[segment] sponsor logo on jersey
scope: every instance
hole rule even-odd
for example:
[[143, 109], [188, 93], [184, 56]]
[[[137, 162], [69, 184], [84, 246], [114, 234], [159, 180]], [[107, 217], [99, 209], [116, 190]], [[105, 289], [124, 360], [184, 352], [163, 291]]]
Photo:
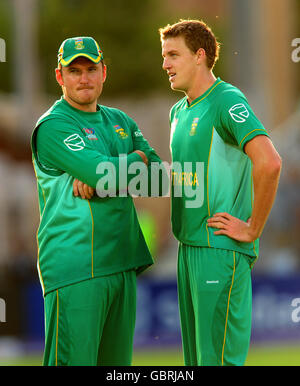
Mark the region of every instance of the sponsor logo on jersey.
[[95, 130], [92, 128], [83, 128], [82, 130], [85, 132], [86, 136], [89, 140], [98, 140], [98, 139], [95, 134]]
[[249, 116], [249, 112], [244, 104], [240, 103], [233, 106], [229, 109], [229, 113], [233, 120], [239, 123], [245, 122], [246, 120]]
[[124, 129], [118, 125], [115, 125], [114, 128], [115, 131], [119, 137], [119, 138], [124, 139], [128, 137], [128, 135]]
[[135, 137], [142, 137], [143, 136], [141, 132], [139, 131], [135, 131], [134, 133]]
[[196, 130], [199, 120], [199, 118], [194, 118], [191, 128], [189, 135], [192, 136], [194, 136], [196, 134]]
[[81, 38], [77, 39], [75, 41], [75, 49], [80, 50], [84, 48], [83, 39]]
[[79, 151], [85, 148], [85, 143], [78, 133], [71, 135], [64, 140], [64, 144], [72, 151]]

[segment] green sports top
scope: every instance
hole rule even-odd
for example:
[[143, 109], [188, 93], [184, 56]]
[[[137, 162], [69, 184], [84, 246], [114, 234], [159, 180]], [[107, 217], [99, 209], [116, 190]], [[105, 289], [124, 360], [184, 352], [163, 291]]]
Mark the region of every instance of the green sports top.
[[[107, 170], [102, 173], [97, 172], [97, 167], [105, 162], [114, 165], [118, 177], [120, 154], [126, 159], [128, 168], [136, 162], [142, 162], [141, 157], [133, 151], [138, 149], [144, 151], [148, 158], [150, 170], [152, 162], [162, 163], [160, 159], [145, 139], [134, 121], [120, 110], [103, 106], [97, 105], [97, 111], [92, 113], [84, 112], [73, 107], [62, 97], [39, 119], [32, 135], [31, 143], [34, 169], [36, 174], [40, 213], [40, 223], [37, 234], [38, 248], [38, 270], [44, 294], [63, 286], [91, 278], [134, 269], [139, 273], [152, 264], [153, 260], [148, 249], [139, 225], [132, 197], [128, 195], [102, 196], [95, 195], [90, 201], [73, 196], [73, 183], [74, 177], [95, 188], [100, 177], [106, 174]], [[120, 193], [119, 181], [116, 177], [116, 190]], [[134, 176], [128, 174], [128, 182]]]
[[170, 144], [173, 164], [172, 179], [172, 227], [175, 237], [183, 243], [190, 245], [227, 249], [237, 251], [258, 258], [259, 244], [259, 239], [252, 243], [239, 242], [224, 235], [214, 235], [216, 229], [207, 227], [207, 219], [219, 212], [226, 212], [246, 222], [251, 215], [253, 199], [252, 163], [244, 151], [245, 144], [258, 135], [268, 135], [265, 129], [251, 109], [246, 98], [240, 90], [218, 78], [212, 86], [202, 95], [189, 104], [186, 97], [182, 99], [173, 106], [170, 112], [171, 137]]

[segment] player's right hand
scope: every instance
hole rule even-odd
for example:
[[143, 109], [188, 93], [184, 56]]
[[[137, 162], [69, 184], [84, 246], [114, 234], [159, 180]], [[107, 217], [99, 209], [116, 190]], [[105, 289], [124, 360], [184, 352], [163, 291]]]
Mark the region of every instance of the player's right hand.
[[90, 199], [94, 196], [95, 190], [95, 189], [82, 182], [77, 179], [75, 179], [73, 183], [73, 193], [75, 197], [81, 196], [82, 199]]
[[135, 150], [134, 152], [138, 154], [140, 154], [138, 155], [142, 158], [143, 162], [147, 165], [145, 166], [148, 166], [148, 159], [146, 155], [143, 151], [139, 150]]
[[225, 235], [231, 238], [241, 242], [247, 242], [249, 243], [255, 241], [260, 235], [254, 232], [251, 227], [251, 217], [245, 222], [229, 214], [229, 213], [224, 212], [222, 213], [217, 213], [207, 220], [207, 227], [217, 228], [218, 230], [213, 233], [216, 235]]

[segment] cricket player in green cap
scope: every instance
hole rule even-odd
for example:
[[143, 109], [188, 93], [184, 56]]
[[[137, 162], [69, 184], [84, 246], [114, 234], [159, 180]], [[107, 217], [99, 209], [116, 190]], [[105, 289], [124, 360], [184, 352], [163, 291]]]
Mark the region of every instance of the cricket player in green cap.
[[[219, 45], [212, 31], [205, 22], [197, 20], [182, 20], [159, 30], [162, 46], [163, 69], [167, 72], [172, 89], [183, 92], [185, 96], [171, 108], [170, 114], [172, 163], [178, 166], [172, 173], [172, 226], [175, 237], [179, 240], [178, 263], [178, 288], [182, 338], [185, 364], [190, 366], [205, 365], [244, 365], [250, 341], [252, 296], [251, 287], [251, 269], [259, 253], [259, 239], [275, 199], [281, 167], [281, 159], [274, 147], [265, 128], [255, 115], [243, 93], [232, 85], [214, 76], [213, 69], [219, 55]], [[190, 200], [191, 195], [187, 187], [201, 192], [197, 203]], [[191, 164], [190, 176], [184, 171], [187, 164]]]
[[92, 37], [75, 37], [64, 40], [59, 50], [56, 79], [64, 94], [38, 121], [32, 135], [31, 145], [39, 199], [40, 223], [37, 235], [38, 247], [38, 270], [44, 296], [45, 310], [45, 342], [44, 365], [105, 365], [114, 366], [131, 365], [136, 311], [136, 276], [151, 265], [153, 261], [139, 225], [132, 197], [127, 190], [135, 175], [128, 169], [137, 165], [144, 165], [144, 173], [161, 164], [160, 159], [144, 138], [136, 123], [122, 111], [97, 104], [97, 99], [101, 95], [106, 76], [107, 68], [103, 61], [103, 54], [97, 42]]

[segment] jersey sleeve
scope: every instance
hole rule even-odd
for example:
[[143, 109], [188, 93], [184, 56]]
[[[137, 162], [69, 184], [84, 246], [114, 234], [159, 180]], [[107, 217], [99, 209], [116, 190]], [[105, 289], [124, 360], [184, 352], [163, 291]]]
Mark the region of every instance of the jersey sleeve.
[[241, 93], [230, 91], [223, 94], [221, 100], [219, 100], [219, 114], [216, 127], [217, 130], [225, 142], [238, 146], [244, 151], [244, 145], [256, 136], [261, 135], [269, 136], [266, 130], [251, 108], [245, 96]]
[[143, 151], [146, 155], [148, 159], [148, 191], [146, 196], [150, 196], [154, 197], [167, 195], [169, 191], [169, 177], [168, 172], [160, 157], [159, 157], [154, 149], [150, 146], [148, 142], [144, 137], [141, 131], [135, 121], [129, 117], [132, 136], [134, 150], [138, 150]]
[[131, 124], [132, 132], [132, 137], [134, 150], [139, 150], [143, 151], [146, 155], [148, 159], [148, 163], [155, 162], [161, 162], [160, 158], [155, 151], [149, 144], [147, 140], [144, 137], [141, 131], [133, 120]]
[[[36, 134], [33, 140], [35, 143], [32, 149], [36, 149], [35, 156], [42, 170], [46, 173], [54, 175], [58, 175], [63, 173], [67, 173], [94, 188], [96, 189], [97, 181], [105, 174], [97, 173], [97, 169], [99, 164], [104, 162], [113, 165], [116, 172], [114, 176], [116, 183], [116, 189], [118, 189], [119, 164], [119, 157], [113, 157], [102, 154], [91, 146], [83, 137], [81, 131], [66, 120], [56, 118], [44, 121], [36, 130]], [[141, 157], [136, 153], [132, 153], [127, 155], [127, 166], [134, 162], [141, 161]]]

